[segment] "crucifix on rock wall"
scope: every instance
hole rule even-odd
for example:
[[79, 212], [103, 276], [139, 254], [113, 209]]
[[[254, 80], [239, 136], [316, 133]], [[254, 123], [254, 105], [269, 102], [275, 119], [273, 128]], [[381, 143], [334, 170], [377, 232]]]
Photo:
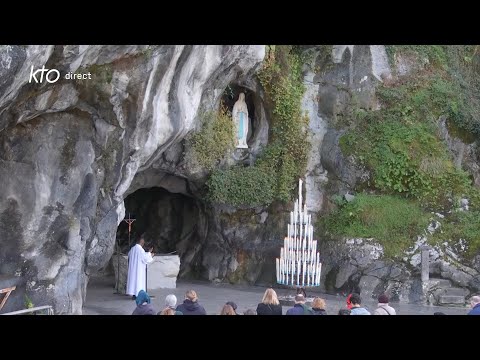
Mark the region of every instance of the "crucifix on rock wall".
[[132, 219], [129, 212], [129, 216], [128, 219], [126, 218], [122, 221], [124, 221], [128, 224], [128, 228], [129, 248], [131, 247], [131, 230], [133, 222], [137, 219]]

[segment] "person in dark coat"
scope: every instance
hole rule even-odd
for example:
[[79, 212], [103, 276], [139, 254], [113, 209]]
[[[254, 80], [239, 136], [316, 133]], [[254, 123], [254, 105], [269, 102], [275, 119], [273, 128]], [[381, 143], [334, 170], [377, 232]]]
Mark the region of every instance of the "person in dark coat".
[[256, 311], [258, 315], [282, 315], [282, 307], [279, 302], [276, 292], [272, 288], [268, 288], [265, 292], [261, 303], [258, 304]]
[[326, 305], [326, 304], [325, 300], [319, 297], [315, 297], [313, 301], [312, 306], [313, 315], [327, 315], [327, 313], [325, 309]]
[[132, 315], [156, 315], [156, 312], [152, 306], [150, 297], [144, 290], [140, 290], [138, 294], [135, 299], [137, 306], [133, 312]]
[[471, 304], [472, 310], [467, 314], [470, 315], [480, 315], [480, 296], [473, 296], [471, 300]]
[[286, 315], [313, 315], [313, 313], [312, 309], [305, 304], [305, 298], [303, 295], [299, 294], [295, 296], [295, 303], [294, 307], [293, 307], [287, 311]]
[[195, 291], [193, 290], [188, 290], [186, 293], [184, 302], [181, 304], [177, 306], [176, 311], [180, 311], [184, 315], [207, 315], [206, 311], [198, 302], [198, 297]]

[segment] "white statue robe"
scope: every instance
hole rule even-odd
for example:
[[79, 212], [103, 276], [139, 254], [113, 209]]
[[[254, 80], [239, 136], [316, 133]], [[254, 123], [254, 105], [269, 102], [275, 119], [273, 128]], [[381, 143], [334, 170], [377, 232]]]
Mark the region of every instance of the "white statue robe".
[[245, 94], [241, 93], [236, 103], [234, 104], [232, 112], [232, 116], [236, 123], [237, 131], [237, 148], [248, 148], [247, 142], [248, 126], [249, 119], [248, 118], [248, 110], [247, 105], [245, 101]]
[[150, 252], [145, 251], [140, 244], [137, 244], [133, 247], [132, 247], [128, 254], [128, 268], [127, 285], [127, 289], [126, 294], [133, 296], [133, 295], [137, 296], [140, 290], [146, 291], [146, 265], [154, 260], [153, 259]]

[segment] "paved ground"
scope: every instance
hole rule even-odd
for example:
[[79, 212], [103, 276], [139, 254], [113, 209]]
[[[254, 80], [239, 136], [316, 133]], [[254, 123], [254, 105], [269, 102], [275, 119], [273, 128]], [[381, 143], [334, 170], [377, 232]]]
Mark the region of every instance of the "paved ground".
[[[256, 309], [257, 304], [261, 301], [265, 288], [252, 286], [235, 286], [223, 284], [217, 285], [204, 282], [184, 282], [178, 281], [176, 289], [161, 289], [149, 291], [151, 295], [156, 296], [152, 300], [153, 305], [158, 312], [162, 309], [166, 295], [172, 293], [176, 295], [179, 302], [183, 301], [185, 292], [189, 289], [194, 289], [199, 297], [199, 301], [205, 308], [208, 314], [218, 314], [226, 301], [234, 301], [238, 306], [237, 313], [243, 313], [247, 308]], [[114, 277], [110, 278], [100, 278], [92, 279], [88, 287], [86, 299], [83, 310], [84, 315], [130, 315], [135, 307], [135, 302], [125, 295], [114, 294]], [[391, 303], [399, 315], [410, 314], [431, 315], [438, 310], [450, 315], [462, 315], [468, 312], [468, 308], [426, 306], [410, 304], [403, 304]], [[345, 305], [345, 297], [323, 294], [310, 293], [306, 295], [319, 295], [326, 299], [328, 314], [337, 314], [339, 309]], [[372, 311], [376, 308], [376, 303], [368, 300], [365, 305]], [[278, 296], [293, 294], [283, 289], [277, 289]], [[284, 314], [289, 307], [284, 306], [283, 310]]]

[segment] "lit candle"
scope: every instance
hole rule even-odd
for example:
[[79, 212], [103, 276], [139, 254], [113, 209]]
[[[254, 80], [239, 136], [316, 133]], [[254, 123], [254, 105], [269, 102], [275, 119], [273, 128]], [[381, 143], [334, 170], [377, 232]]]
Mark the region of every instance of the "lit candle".
[[278, 284], [280, 281], [280, 273], [279, 262], [279, 258], [276, 258], [276, 279]]
[[300, 269], [301, 265], [301, 263], [299, 260], [297, 263], [297, 287], [299, 284], [300, 275], [301, 267]]
[[303, 265], [302, 281], [302, 286], [305, 286], [305, 281], [306, 265], [306, 260], [304, 260]]
[[[302, 185], [303, 183], [301, 179], [299, 179], [299, 202], [300, 208], [302, 205]], [[299, 210], [300, 211], [301, 211], [301, 207]]]
[[302, 238], [303, 232], [302, 218], [300, 215], [300, 238]]
[[298, 213], [298, 200], [296, 200], [294, 206], [294, 215], [293, 224], [296, 225]]
[[283, 283], [283, 276], [284, 270], [283, 263], [284, 265], [283, 261], [283, 260], [284, 259], [280, 258], [280, 283], [284, 284]]
[[307, 286], [310, 286], [310, 272], [311, 268], [310, 264], [307, 264]]
[[319, 263], [318, 262], [317, 269], [318, 269], [317, 272], [317, 277], [318, 277], [317, 281], [317, 285], [320, 285], [321, 269], [321, 265], [323, 264]]
[[291, 285], [294, 285], [294, 263], [292, 259], [291, 268]]

